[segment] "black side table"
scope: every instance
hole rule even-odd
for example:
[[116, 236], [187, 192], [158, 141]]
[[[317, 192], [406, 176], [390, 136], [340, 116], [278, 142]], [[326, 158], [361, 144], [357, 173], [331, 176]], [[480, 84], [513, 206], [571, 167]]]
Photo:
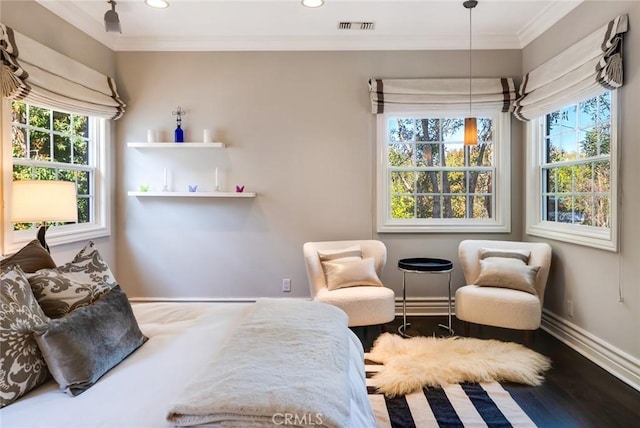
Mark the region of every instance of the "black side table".
[[398, 329], [399, 334], [404, 337], [409, 337], [405, 332], [410, 323], [406, 322], [406, 273], [429, 274], [448, 274], [448, 325], [439, 324], [438, 327], [447, 329], [450, 335], [454, 334], [452, 327], [452, 305], [451, 282], [451, 273], [453, 270], [453, 265], [450, 260], [433, 258], [407, 258], [398, 260], [398, 268], [403, 274], [403, 323]]

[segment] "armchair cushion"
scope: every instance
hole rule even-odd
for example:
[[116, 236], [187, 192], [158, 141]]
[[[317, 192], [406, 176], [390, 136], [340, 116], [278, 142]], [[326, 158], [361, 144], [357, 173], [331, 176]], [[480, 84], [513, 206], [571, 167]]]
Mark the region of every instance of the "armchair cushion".
[[375, 261], [373, 257], [363, 259], [347, 257], [331, 261], [323, 261], [322, 263], [326, 278], [327, 286], [328, 290], [337, 290], [335, 289], [357, 286], [384, 286], [375, 271]]
[[481, 268], [479, 276], [474, 285], [507, 288], [527, 292], [536, 295], [535, 283], [537, 274], [540, 269], [540, 266], [529, 266], [519, 259], [515, 258], [496, 257], [492, 257], [480, 260], [480, 264]]

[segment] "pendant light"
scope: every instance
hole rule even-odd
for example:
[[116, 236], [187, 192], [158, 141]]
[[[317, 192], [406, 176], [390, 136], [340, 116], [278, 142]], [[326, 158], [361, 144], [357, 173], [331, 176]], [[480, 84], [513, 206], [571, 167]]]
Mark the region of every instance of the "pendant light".
[[465, 118], [464, 139], [464, 146], [473, 146], [477, 145], [477, 118], [472, 116], [472, 9], [476, 7], [479, 2], [475, 0], [467, 0], [462, 5], [469, 10], [469, 116]]

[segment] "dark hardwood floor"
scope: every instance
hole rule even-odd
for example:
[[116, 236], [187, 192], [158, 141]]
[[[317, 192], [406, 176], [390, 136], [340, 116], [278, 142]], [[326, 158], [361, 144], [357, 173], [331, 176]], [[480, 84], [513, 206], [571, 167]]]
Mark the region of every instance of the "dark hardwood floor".
[[[544, 331], [540, 329], [534, 333], [532, 342], [526, 345], [552, 359], [552, 367], [546, 374], [544, 384], [537, 387], [509, 384], [503, 385], [538, 426], [555, 428], [576, 427], [612, 428], [617, 427], [640, 428], [640, 392], [629, 386]], [[515, 342], [525, 344], [524, 334], [521, 332], [485, 326], [472, 325], [470, 332], [471, 337]], [[438, 323], [446, 323], [446, 317], [425, 317], [413, 316], [407, 318], [411, 325], [407, 332], [412, 335], [444, 335], [447, 331], [437, 327]], [[353, 329], [363, 343], [367, 350], [381, 331], [378, 326]], [[397, 317], [395, 321], [383, 326], [382, 330], [395, 333], [402, 322], [402, 317]], [[453, 325], [456, 334], [463, 335], [463, 324], [454, 318]]]

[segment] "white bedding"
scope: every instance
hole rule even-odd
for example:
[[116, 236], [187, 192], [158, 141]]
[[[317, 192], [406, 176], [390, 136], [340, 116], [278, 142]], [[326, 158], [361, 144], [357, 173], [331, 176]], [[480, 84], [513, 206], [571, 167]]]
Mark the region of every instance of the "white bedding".
[[[91, 388], [79, 396], [71, 397], [59, 390], [55, 382], [50, 381], [0, 411], [0, 425], [4, 428], [16, 427], [33, 428], [90, 428], [97, 427], [129, 428], [163, 427], [172, 426], [166, 421], [167, 412], [176, 394], [199, 370], [210, 353], [198, 351], [212, 346], [217, 350], [228, 340], [233, 340], [233, 331], [240, 321], [250, 310], [252, 303], [141, 303], [132, 305], [141, 329], [150, 340], [102, 378]], [[352, 340], [350, 344], [353, 357], [350, 361], [349, 375], [351, 382], [351, 418], [349, 427], [356, 428], [375, 427], [375, 422], [366, 393], [362, 349], [359, 340], [351, 333]]]

